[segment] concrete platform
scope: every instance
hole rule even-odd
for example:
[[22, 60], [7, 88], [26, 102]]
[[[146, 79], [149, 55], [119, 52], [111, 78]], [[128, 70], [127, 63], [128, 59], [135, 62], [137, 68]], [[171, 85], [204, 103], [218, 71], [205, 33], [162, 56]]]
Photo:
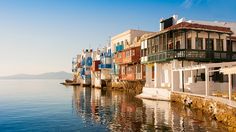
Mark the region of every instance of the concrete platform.
[[159, 100], [166, 101], [170, 101], [170, 96], [171, 92], [169, 90], [161, 88], [150, 88], [144, 87], [141, 94], [140, 94], [135, 97], [140, 98], [141, 98], [153, 100]]

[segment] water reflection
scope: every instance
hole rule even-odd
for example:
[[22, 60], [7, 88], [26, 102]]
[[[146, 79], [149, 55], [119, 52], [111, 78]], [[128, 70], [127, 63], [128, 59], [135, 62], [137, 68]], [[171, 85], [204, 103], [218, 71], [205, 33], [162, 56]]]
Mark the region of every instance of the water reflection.
[[226, 129], [223, 125], [218, 123], [213, 120], [209, 120], [209, 118], [200, 111], [196, 110], [192, 110], [183, 106], [179, 104], [161, 101], [142, 100], [134, 97], [134, 95], [127, 94], [116, 91], [103, 91], [99, 89], [88, 88], [78, 87], [74, 87], [73, 101], [73, 105], [74, 109], [87, 125], [90, 125], [94, 123], [104, 125], [108, 130], [115, 131], [222, 131], [226, 131]]

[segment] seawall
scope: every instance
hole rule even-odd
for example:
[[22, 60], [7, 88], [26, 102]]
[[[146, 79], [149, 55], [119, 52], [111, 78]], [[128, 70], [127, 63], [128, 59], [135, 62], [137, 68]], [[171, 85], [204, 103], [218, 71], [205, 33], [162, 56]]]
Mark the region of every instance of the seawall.
[[186, 105], [194, 109], [200, 109], [207, 113], [211, 115], [211, 118], [213, 118], [220, 122], [221, 122], [226, 125], [229, 126], [228, 129], [230, 131], [236, 131], [236, 105], [234, 104], [235, 102], [230, 101], [226, 99], [221, 99], [212, 97], [208, 97], [204, 96], [191, 94], [187, 93], [177, 92], [172, 92], [171, 95], [171, 101], [178, 102]]

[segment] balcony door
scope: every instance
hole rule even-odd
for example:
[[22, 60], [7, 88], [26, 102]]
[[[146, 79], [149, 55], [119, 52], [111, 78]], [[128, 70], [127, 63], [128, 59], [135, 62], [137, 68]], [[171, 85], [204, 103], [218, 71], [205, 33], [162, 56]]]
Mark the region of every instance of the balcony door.
[[214, 49], [214, 40], [212, 39], [206, 39], [206, 57], [212, 59], [214, 58], [214, 51], [213, 53]]
[[227, 52], [227, 58], [230, 59], [231, 59], [231, 53], [230, 53], [232, 50], [232, 41], [230, 44], [230, 40], [227, 40], [227, 50], [228, 54]]

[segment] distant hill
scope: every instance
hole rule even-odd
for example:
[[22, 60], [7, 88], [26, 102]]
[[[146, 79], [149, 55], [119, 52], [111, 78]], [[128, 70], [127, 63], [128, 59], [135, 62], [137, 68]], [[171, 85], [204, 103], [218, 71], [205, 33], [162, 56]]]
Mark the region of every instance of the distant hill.
[[19, 74], [8, 76], [4, 76], [0, 77], [0, 79], [70, 79], [72, 78], [72, 74], [62, 71], [60, 72], [52, 72], [35, 75], [25, 74]]

